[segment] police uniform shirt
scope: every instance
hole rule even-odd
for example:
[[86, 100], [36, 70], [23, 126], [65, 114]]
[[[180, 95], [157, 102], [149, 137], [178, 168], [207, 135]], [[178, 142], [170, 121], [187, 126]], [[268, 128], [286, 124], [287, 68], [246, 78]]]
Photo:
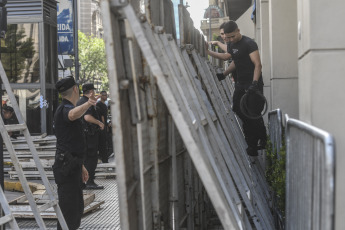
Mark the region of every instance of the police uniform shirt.
[[85, 145], [81, 120], [79, 119], [73, 121], [69, 120], [68, 115], [69, 111], [76, 107], [69, 101], [63, 98], [62, 102], [55, 112], [54, 119], [55, 134], [57, 139], [57, 149], [64, 151], [69, 151], [79, 158], [82, 158], [85, 151]]
[[98, 101], [96, 105], [98, 114], [99, 114], [99, 116], [100, 120], [102, 115], [103, 116], [106, 123], [107, 119], [108, 111], [108, 109], [106, 105], [106, 104], [101, 101]]
[[[95, 106], [92, 106], [84, 113], [83, 118], [83, 120], [85, 115], [90, 115], [94, 117], [95, 119], [100, 120], [97, 112], [95, 108]], [[77, 106], [81, 105], [87, 102], [88, 102], [89, 98], [85, 96], [82, 96], [78, 102], [77, 101]]]
[[228, 48], [228, 51], [231, 55], [236, 67], [237, 77], [238, 82], [243, 83], [248, 83], [252, 82], [255, 67], [253, 62], [251, 60], [249, 54], [257, 50], [258, 50], [258, 46], [254, 40], [246, 36], [242, 35], [242, 39], [239, 41], [235, 43], [231, 43]]

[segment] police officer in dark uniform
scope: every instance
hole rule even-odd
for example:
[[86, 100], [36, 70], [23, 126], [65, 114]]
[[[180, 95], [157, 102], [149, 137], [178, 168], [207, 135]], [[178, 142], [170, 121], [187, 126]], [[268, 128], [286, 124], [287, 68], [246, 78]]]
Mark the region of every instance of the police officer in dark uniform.
[[99, 101], [97, 102], [96, 107], [99, 117], [104, 125], [105, 125], [105, 127], [99, 134], [99, 149], [98, 147], [99, 153], [99, 157], [102, 161], [104, 163], [108, 163], [107, 141], [107, 128], [108, 130], [107, 122], [108, 112], [108, 108], [106, 104], [107, 98], [107, 92], [105, 91], [101, 91], [100, 94], [101, 97]]
[[[85, 145], [81, 120], [81, 116], [92, 106], [96, 105], [97, 99], [91, 94], [88, 101], [82, 105], [76, 107], [76, 104], [79, 98], [79, 89], [73, 77], [69, 76], [60, 80], [56, 84], [56, 88], [62, 97], [62, 101], [55, 112], [54, 119], [54, 128], [57, 141], [56, 148], [57, 148], [54, 165], [53, 166], [53, 171], [58, 190], [59, 205], [66, 221], [67, 225], [70, 230], [78, 229], [84, 209], [83, 196], [82, 191], [84, 184], [88, 179], [88, 173], [83, 164], [83, 158], [85, 154]], [[57, 229], [61, 229], [59, 222]]]
[[[96, 184], [94, 181], [95, 177], [95, 170], [97, 166], [98, 158], [98, 149], [99, 137], [100, 131], [104, 129], [104, 125], [101, 121], [98, 114], [95, 106], [91, 106], [85, 113], [82, 118], [84, 133], [85, 133], [86, 147], [87, 147], [85, 156], [84, 161], [85, 166], [89, 173], [89, 179], [86, 184], [86, 189], [103, 189], [104, 187]], [[94, 85], [91, 83], [85, 83], [82, 87], [83, 95], [77, 103], [77, 105], [82, 105], [88, 101], [90, 97], [95, 93], [94, 89]]]

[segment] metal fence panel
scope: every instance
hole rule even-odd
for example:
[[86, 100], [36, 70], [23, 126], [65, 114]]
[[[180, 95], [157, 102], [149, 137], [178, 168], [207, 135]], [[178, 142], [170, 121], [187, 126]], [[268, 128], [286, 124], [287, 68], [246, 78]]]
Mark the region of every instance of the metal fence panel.
[[300, 121], [293, 119], [287, 120], [286, 135], [287, 157], [286, 171], [287, 169], [287, 185], [286, 198], [287, 202], [286, 211], [286, 229], [290, 230], [301, 229], [305, 230], [312, 229], [328, 230], [334, 228], [334, 194], [335, 190], [334, 186], [335, 164], [335, 145], [333, 137], [328, 133], [315, 127]]
[[[182, 52], [170, 35], [164, 34], [163, 27], [154, 27], [146, 22], [144, 17], [137, 17], [127, 1], [114, 0], [101, 2], [106, 41], [110, 91], [112, 102], [113, 128], [117, 165], [122, 229], [157, 229], [166, 228], [207, 229], [210, 216], [216, 213], [225, 229], [273, 229], [273, 221], [267, 202], [269, 198], [262, 171], [245, 153], [245, 141], [231, 107], [231, 93], [227, 84], [215, 81], [215, 71], [208, 61], [202, 57], [204, 44], [199, 33], [195, 29], [187, 30], [193, 27], [190, 18], [184, 19], [187, 27], [181, 30], [187, 32], [184, 41], [194, 43], [201, 50], [198, 54], [193, 47], [187, 44]], [[155, 19], [162, 19], [156, 15], [153, 15]], [[142, 52], [140, 54], [136, 39]]]

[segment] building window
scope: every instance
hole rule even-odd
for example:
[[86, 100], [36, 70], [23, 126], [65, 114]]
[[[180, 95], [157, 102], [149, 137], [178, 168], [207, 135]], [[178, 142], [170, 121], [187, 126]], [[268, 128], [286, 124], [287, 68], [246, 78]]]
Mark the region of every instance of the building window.
[[1, 60], [3, 64], [5, 70], [10, 83], [37, 83], [40, 81], [39, 60], [39, 47], [38, 24], [36, 23], [32, 24], [12, 24], [8, 25], [8, 29], [6, 33], [6, 37], [3, 42], [1, 46]]

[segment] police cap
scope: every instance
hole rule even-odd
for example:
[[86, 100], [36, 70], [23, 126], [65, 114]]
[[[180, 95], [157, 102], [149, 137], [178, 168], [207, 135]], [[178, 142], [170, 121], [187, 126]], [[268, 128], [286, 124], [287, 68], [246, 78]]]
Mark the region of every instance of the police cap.
[[67, 76], [67, 77], [60, 79], [62, 80], [57, 81], [55, 86], [59, 93], [61, 93], [69, 89], [75, 85], [76, 85], [76, 83], [73, 77], [74, 76]]
[[92, 83], [85, 83], [84, 85], [83, 83], [82, 90], [83, 92], [87, 92], [86, 91], [95, 89], [94, 84]]

